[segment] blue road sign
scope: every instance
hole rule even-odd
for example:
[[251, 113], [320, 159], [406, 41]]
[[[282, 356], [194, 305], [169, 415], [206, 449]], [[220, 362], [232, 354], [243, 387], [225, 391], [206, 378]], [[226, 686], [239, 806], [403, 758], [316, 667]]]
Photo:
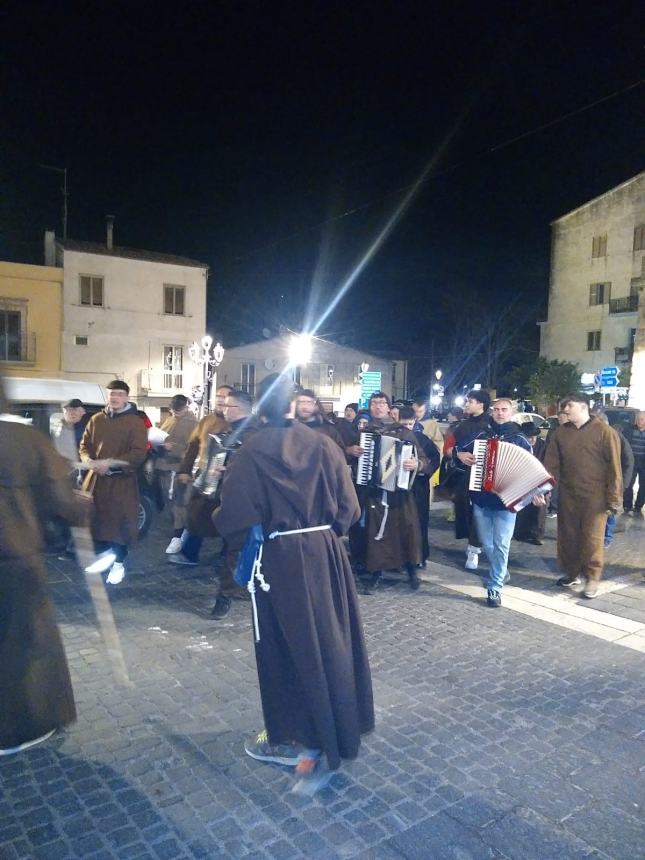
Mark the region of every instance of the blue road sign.
[[602, 380], [601, 388], [605, 389], [606, 388], [612, 388], [617, 387], [618, 381], [616, 377], [610, 377], [604, 378]]
[[601, 371], [601, 377], [619, 377], [619, 368], [616, 366], [609, 366], [607, 367], [603, 367]]

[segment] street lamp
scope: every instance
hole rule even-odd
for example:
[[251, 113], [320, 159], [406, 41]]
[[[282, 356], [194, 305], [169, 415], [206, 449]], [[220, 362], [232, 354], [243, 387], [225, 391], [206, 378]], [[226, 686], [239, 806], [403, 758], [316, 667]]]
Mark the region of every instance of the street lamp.
[[200, 418], [209, 413], [212, 387], [216, 384], [216, 368], [221, 364], [225, 352], [220, 342], [213, 345], [213, 338], [208, 334], [203, 336], [200, 343], [194, 341], [189, 350], [189, 355], [192, 361], [201, 369], [202, 377], [201, 391]]
[[289, 367], [291, 368], [294, 382], [300, 385], [300, 367], [305, 365], [311, 360], [313, 348], [313, 340], [312, 335], [306, 333], [302, 333], [297, 335], [292, 335], [288, 348], [288, 357]]

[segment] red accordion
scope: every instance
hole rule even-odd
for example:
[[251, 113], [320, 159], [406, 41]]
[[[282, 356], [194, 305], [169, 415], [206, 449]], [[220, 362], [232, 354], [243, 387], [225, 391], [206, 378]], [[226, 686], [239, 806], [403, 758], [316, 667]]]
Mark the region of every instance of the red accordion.
[[540, 461], [529, 452], [519, 446], [496, 439], [479, 439], [474, 442], [475, 463], [471, 468], [469, 490], [492, 492], [498, 495], [508, 510], [516, 512], [530, 504], [535, 496], [550, 491], [555, 485], [555, 479], [546, 470]]

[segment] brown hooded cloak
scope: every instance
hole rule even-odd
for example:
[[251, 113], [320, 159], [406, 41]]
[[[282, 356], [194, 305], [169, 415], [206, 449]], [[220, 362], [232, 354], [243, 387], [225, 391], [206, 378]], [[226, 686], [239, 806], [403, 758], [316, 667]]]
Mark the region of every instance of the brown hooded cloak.
[[234, 549], [241, 549], [250, 527], [261, 522], [266, 536], [276, 530], [282, 531], [329, 524], [333, 529], [265, 539], [261, 569], [271, 590], [257, 592], [260, 641], [255, 648], [265, 724], [271, 744], [294, 742], [324, 751], [331, 769], [339, 767], [341, 758], [354, 758], [358, 753], [361, 734], [374, 728], [372, 686], [353, 577], [344, 547], [339, 538], [359, 516], [359, 505], [342, 452], [332, 441], [297, 422], [285, 421], [283, 426], [265, 425], [236, 454], [223, 482], [221, 506], [214, 517], [218, 530]]
[[[74, 720], [76, 716], [72, 689], [66, 659], [56, 622], [54, 606], [48, 593], [42, 558], [43, 524], [47, 517], [57, 515], [71, 522], [81, 522], [83, 515], [72, 494], [68, 475], [69, 467], [47, 439], [35, 429], [0, 419], [0, 749], [11, 748], [35, 739]], [[7, 410], [0, 388], [0, 413]]]

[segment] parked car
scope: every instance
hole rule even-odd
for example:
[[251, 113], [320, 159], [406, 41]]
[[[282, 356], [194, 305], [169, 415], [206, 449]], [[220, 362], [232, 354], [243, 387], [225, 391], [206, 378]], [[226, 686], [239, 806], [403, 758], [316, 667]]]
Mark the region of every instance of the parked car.
[[[48, 379], [5, 377], [3, 381], [7, 397], [11, 403], [12, 413], [28, 419], [35, 428], [52, 437], [55, 433], [63, 419], [61, 403], [73, 398], [78, 398], [83, 402], [88, 417], [104, 408], [107, 402], [104, 390], [98, 383], [61, 379]], [[148, 531], [154, 518], [154, 510], [159, 507], [154, 490], [152, 464], [147, 459], [137, 472], [140, 498], [138, 518], [139, 537], [143, 537]], [[142, 411], [137, 410], [144, 421], [148, 418]], [[148, 419], [147, 426], [151, 426]]]
[[542, 438], [544, 438], [550, 427], [549, 421], [537, 413], [527, 412], [517, 412], [513, 420], [520, 424], [529, 423], [534, 423], [538, 429]]

